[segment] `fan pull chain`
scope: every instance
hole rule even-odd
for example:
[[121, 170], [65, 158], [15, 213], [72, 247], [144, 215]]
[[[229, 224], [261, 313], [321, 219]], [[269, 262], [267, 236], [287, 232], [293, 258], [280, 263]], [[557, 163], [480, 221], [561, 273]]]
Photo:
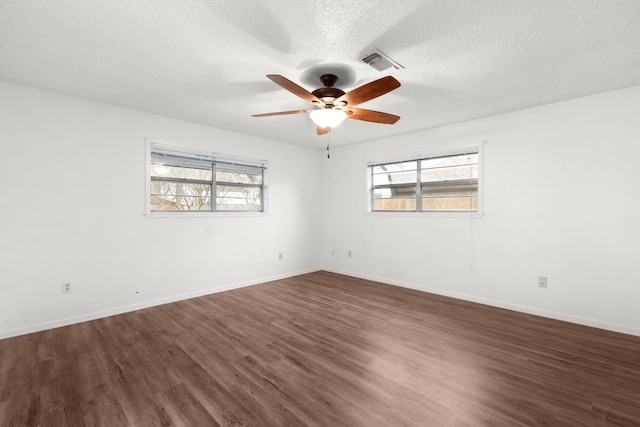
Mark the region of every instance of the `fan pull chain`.
[[330, 134], [328, 134], [327, 137], [327, 149], [326, 147], [327, 153], [327, 158], [330, 159]]

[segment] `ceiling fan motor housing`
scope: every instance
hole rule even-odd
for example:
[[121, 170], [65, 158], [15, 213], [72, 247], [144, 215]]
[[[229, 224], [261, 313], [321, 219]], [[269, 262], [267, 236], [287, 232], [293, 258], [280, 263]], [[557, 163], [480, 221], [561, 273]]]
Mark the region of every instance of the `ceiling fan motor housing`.
[[329, 87], [325, 87], [316, 90], [311, 93], [328, 105], [333, 105], [334, 100], [340, 97], [346, 93], [338, 88]]
[[331, 107], [333, 105], [333, 101], [346, 93], [343, 90], [333, 87], [338, 79], [336, 75], [330, 74], [325, 74], [320, 77], [321, 82], [323, 83], [324, 87], [314, 90], [312, 94], [323, 101], [323, 102], [327, 107]]

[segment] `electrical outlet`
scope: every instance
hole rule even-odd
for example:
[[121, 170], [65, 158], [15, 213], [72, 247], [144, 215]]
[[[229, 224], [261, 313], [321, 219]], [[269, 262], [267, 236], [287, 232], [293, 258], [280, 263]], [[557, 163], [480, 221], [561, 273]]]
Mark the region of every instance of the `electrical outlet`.
[[278, 259], [281, 260], [283, 259], [283, 254], [281, 253], [278, 254]]
[[548, 278], [545, 276], [539, 276], [538, 279], [538, 287], [545, 288], [549, 287], [548, 286]]
[[71, 283], [69, 282], [63, 282], [62, 285], [62, 293], [67, 293], [71, 292]]

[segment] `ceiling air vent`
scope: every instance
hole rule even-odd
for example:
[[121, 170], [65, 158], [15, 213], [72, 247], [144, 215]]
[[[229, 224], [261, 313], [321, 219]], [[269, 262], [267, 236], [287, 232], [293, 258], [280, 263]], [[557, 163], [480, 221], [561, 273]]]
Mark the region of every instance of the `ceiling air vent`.
[[392, 67], [396, 69], [402, 69], [405, 67], [400, 64], [392, 59], [381, 51], [379, 50], [375, 50], [377, 51], [363, 58], [363, 61], [379, 71], [382, 71]]

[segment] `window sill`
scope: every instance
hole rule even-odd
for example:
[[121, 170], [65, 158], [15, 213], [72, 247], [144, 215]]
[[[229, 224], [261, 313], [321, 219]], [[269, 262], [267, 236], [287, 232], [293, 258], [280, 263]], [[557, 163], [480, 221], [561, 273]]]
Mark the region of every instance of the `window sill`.
[[154, 219], [197, 218], [210, 218], [233, 217], [264, 217], [269, 216], [269, 212], [246, 212], [242, 211], [238, 212], [177, 212], [169, 211], [167, 212], [146, 212], [144, 214], [147, 219]]
[[425, 212], [403, 211], [369, 211], [365, 212], [366, 216], [395, 217], [403, 217], [426, 218], [457, 218], [476, 219], [480, 219], [486, 214], [479, 212]]

